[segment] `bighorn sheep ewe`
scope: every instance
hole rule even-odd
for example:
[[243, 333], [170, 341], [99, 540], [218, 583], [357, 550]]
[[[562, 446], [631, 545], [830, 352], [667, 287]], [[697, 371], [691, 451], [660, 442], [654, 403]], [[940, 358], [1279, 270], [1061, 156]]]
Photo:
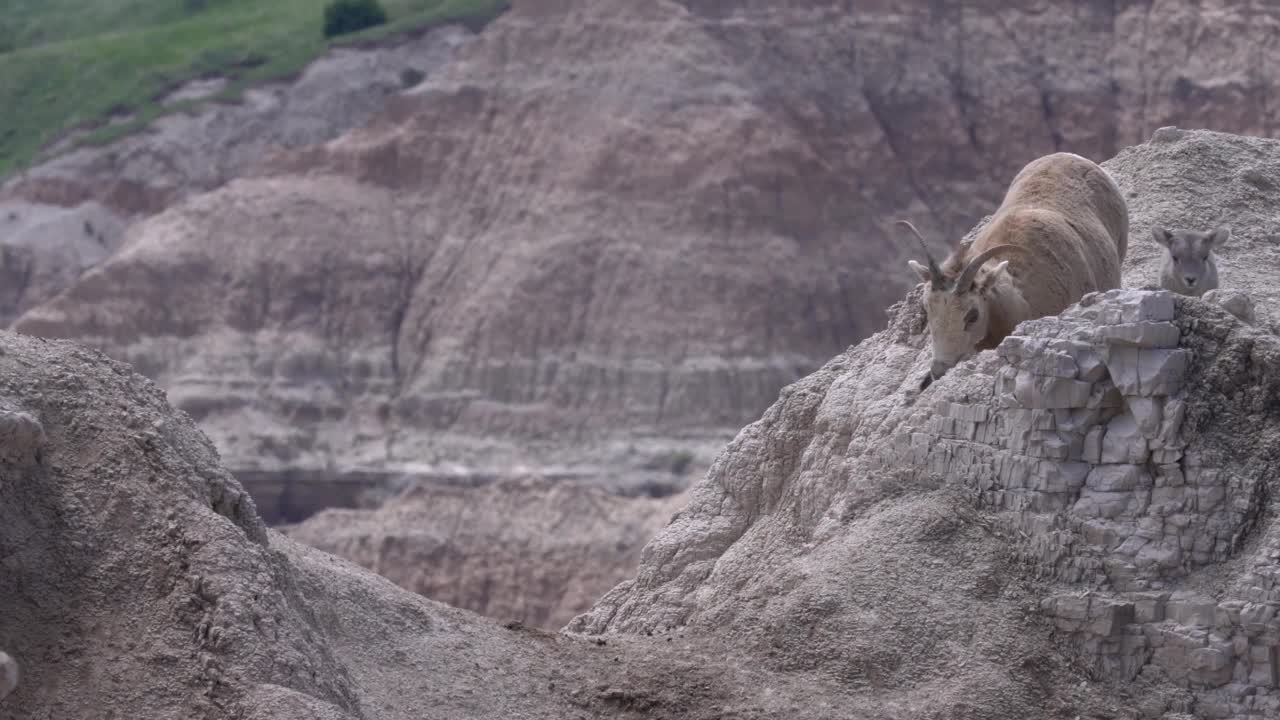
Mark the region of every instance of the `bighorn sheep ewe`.
[[[995, 214], [971, 243], [962, 243], [940, 267], [925, 248], [928, 267], [911, 260], [908, 265], [929, 285], [924, 300], [932, 344], [932, 365], [922, 389], [978, 350], [993, 348], [1022, 321], [1056, 314], [1088, 293], [1120, 287], [1120, 265], [1126, 253], [1129, 221], [1127, 206], [1114, 180], [1097, 164], [1071, 153], [1055, 153], [1032, 161], [1017, 174]], [[1002, 254], [1009, 258], [989, 267], [984, 264]], [[909, 222], [899, 221], [911, 229], [924, 248], [924, 240]]]
[[1218, 274], [1214, 251], [1224, 245], [1229, 238], [1230, 232], [1228, 228], [1220, 227], [1209, 232], [1183, 231], [1170, 231], [1157, 227], [1152, 230], [1153, 238], [1167, 250], [1160, 272], [1160, 284], [1163, 288], [1182, 295], [1199, 296], [1218, 287]]

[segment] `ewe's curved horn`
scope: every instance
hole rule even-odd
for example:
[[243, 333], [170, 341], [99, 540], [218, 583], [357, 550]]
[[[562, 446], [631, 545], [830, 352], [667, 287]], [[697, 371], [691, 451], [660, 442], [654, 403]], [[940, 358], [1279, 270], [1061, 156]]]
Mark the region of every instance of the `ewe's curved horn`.
[[967, 292], [982, 266], [985, 262], [995, 256], [1004, 252], [1026, 252], [1024, 247], [1008, 244], [1001, 244], [987, 249], [971, 260], [957, 278], [954, 290], [957, 293]]
[[898, 220], [896, 223], [907, 227], [915, 236], [919, 241], [926, 258], [931, 275], [931, 285], [933, 289], [940, 290], [944, 288], [946, 280], [933, 257], [930, 253], [923, 237], [913, 224], [905, 220]]

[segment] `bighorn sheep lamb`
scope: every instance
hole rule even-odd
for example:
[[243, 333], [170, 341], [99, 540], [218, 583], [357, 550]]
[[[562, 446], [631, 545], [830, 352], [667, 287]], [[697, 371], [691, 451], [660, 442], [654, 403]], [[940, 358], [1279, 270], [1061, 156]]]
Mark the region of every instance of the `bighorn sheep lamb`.
[[[1029, 162], [1014, 178], [999, 209], [971, 243], [962, 243], [940, 267], [925, 248], [928, 267], [911, 260], [908, 265], [929, 285], [923, 303], [932, 340], [932, 365], [922, 389], [978, 350], [993, 348], [1022, 321], [1056, 314], [1088, 293], [1120, 287], [1120, 267], [1126, 253], [1129, 221], [1127, 206], [1115, 181], [1097, 164], [1071, 153], [1054, 153]], [[899, 221], [911, 230], [924, 248], [924, 238], [909, 222]], [[984, 264], [1002, 254], [1009, 258], [989, 267]]]
[[1182, 295], [1199, 296], [1218, 287], [1218, 274], [1214, 251], [1224, 245], [1229, 238], [1229, 228], [1219, 227], [1209, 232], [1183, 231], [1169, 231], [1156, 226], [1152, 231], [1155, 240], [1167, 250], [1160, 272], [1160, 284], [1163, 288]]

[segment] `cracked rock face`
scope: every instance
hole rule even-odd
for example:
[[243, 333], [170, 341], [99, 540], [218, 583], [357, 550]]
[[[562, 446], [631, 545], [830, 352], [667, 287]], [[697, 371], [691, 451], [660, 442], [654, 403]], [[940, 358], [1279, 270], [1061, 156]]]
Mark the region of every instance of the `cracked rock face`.
[[[621, 584], [569, 627], [591, 633], [732, 632], [750, 647], [773, 647], [784, 656], [799, 646], [762, 628], [818, 622], [808, 639], [845, 637], [847, 660], [878, 647], [881, 661], [854, 675], [893, 688], [928, 667], [951, 667], [963, 678], [983, 665], [1004, 666], [995, 649], [1019, 632], [1010, 618], [973, 620], [1005, 603], [1034, 603], [1041, 622], [1022, 627], [1026, 652], [1044, 638], [1073, 647], [1099, 673], [1133, 689], [1126, 709], [1156, 719], [1194, 708], [1199, 717], [1264, 718], [1280, 713], [1280, 616], [1280, 533], [1264, 520], [1273, 510], [1280, 453], [1280, 338], [1242, 322], [1216, 304], [1159, 291], [1115, 290], [1087, 296], [1060, 316], [1025, 322], [998, 347], [964, 363], [922, 393], [914, 389], [929, 366], [918, 293], [897, 309], [890, 327], [786, 390], [777, 405], [738, 436], [675, 522], [646, 547], [637, 579]], [[901, 627], [915, 601], [934, 609], [931, 629]], [[954, 624], [977, 622], [986, 638], [956, 642]], [[957, 558], [994, 569], [983, 579], [951, 566]], [[908, 639], [928, 660], [884, 650]], [[939, 532], [953, 539], [946, 550], [928, 543]], [[1003, 549], [983, 554], [979, 536]]]

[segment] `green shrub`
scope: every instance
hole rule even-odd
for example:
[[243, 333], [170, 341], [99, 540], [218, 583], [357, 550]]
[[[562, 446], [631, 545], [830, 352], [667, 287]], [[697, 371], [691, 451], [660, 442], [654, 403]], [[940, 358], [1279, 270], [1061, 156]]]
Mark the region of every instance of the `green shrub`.
[[334, 0], [325, 8], [324, 27], [324, 36], [328, 38], [355, 32], [386, 23], [388, 19], [385, 11], [378, 0]]

